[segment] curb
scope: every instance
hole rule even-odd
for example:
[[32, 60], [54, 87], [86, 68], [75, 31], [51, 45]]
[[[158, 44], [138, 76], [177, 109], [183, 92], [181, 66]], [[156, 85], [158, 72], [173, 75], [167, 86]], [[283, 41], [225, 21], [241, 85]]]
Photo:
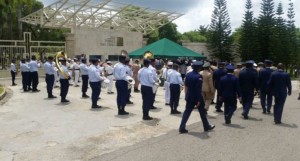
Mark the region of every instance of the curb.
[[1, 93], [0, 94], [0, 100], [1, 100], [5, 97], [7, 93], [5, 89], [5, 87], [3, 87], [4, 91]]

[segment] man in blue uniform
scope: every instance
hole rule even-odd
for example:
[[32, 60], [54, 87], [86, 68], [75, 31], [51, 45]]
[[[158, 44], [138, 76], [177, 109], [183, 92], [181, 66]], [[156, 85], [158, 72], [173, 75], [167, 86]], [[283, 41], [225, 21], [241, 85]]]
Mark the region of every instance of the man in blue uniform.
[[221, 101], [224, 101], [224, 112], [225, 122], [226, 124], [230, 124], [231, 122], [231, 118], [233, 114], [237, 108], [237, 95], [239, 99], [241, 102], [241, 95], [238, 78], [233, 75], [235, 69], [233, 65], [230, 64], [226, 66], [227, 71], [227, 75], [223, 76], [220, 81], [220, 90], [219, 88], [220, 93], [220, 97]]
[[189, 132], [186, 129], [186, 124], [192, 111], [196, 105], [197, 105], [203, 125], [205, 131], [208, 131], [214, 129], [215, 127], [214, 125], [210, 125], [206, 117], [205, 104], [202, 94], [202, 77], [199, 73], [203, 64], [203, 62], [195, 61], [192, 66], [193, 70], [193, 71], [188, 73], [186, 76], [185, 81], [185, 88], [186, 98], [185, 96], [186, 104], [186, 108], [183, 114], [182, 120], [179, 128], [179, 132], [181, 133], [185, 133]]
[[216, 112], [224, 112], [221, 109], [223, 102], [218, 98], [220, 97], [219, 86], [221, 77], [225, 76], [226, 74], [226, 70], [224, 68], [225, 63], [224, 62], [220, 62], [219, 64], [219, 68], [213, 72], [213, 79], [214, 87], [216, 88], [217, 92], [217, 102], [215, 108], [216, 108]]
[[80, 67], [80, 71], [82, 79], [82, 98], [88, 98], [90, 97], [86, 94], [88, 87], [88, 82], [89, 78], [88, 73], [89, 68], [88, 67], [86, 64], [86, 60], [84, 57], [81, 61]]
[[243, 114], [244, 119], [248, 119], [248, 114], [253, 102], [254, 96], [254, 91], [255, 89], [258, 90], [258, 77], [257, 72], [253, 67], [254, 61], [251, 60], [246, 62], [246, 68], [242, 70], [241, 71], [239, 75], [239, 82], [242, 94], [242, 99], [243, 111], [242, 116]]
[[177, 64], [173, 64], [173, 70], [169, 75], [167, 78], [167, 82], [171, 83], [170, 84], [169, 89], [170, 87], [170, 100], [171, 114], [181, 114], [181, 112], [177, 110], [177, 109], [179, 102], [180, 95], [181, 89], [181, 87], [183, 84], [182, 76], [178, 71], [179, 66]]
[[144, 63], [143, 61], [144, 67], [139, 70], [138, 73], [138, 78], [141, 84], [141, 91], [143, 103], [142, 109], [143, 107], [143, 120], [152, 120], [153, 118], [149, 116], [149, 111], [153, 104], [152, 105], [153, 91], [153, 86], [155, 82], [152, 71], [149, 67], [150, 63], [150, 60], [148, 59], [144, 59]]
[[22, 78], [22, 83], [24, 92], [28, 92], [29, 91], [28, 87], [29, 89], [29, 82], [28, 84], [29, 80], [29, 73], [30, 69], [28, 65], [25, 61], [25, 59], [22, 59], [21, 62], [21, 68], [20, 66], [21, 70]]
[[55, 98], [57, 97], [53, 95], [52, 92], [55, 79], [54, 73], [55, 75], [56, 73], [56, 72], [54, 68], [53, 59], [53, 58], [54, 57], [50, 56], [49, 55], [48, 60], [44, 65], [45, 75], [46, 73], [45, 79], [47, 86], [48, 99], [49, 98]]
[[292, 91], [291, 80], [289, 76], [286, 72], [283, 71], [284, 67], [282, 63], [279, 63], [277, 67], [278, 70], [272, 73], [270, 79], [268, 83], [268, 88], [272, 93], [275, 99], [274, 112], [274, 120], [275, 124], [281, 124], [281, 121], [283, 109], [287, 95], [291, 95]]
[[89, 68], [88, 71], [88, 75], [90, 84], [92, 91], [92, 97], [91, 95], [92, 103], [92, 107], [90, 107], [94, 109], [97, 108], [101, 108], [101, 106], [97, 105], [97, 103], [101, 90], [101, 81], [105, 80], [104, 79], [104, 78], [100, 76], [100, 70], [97, 66], [98, 64], [98, 60], [96, 59], [92, 59], [91, 61], [92, 63]]
[[40, 66], [40, 64], [36, 61], [36, 57], [33, 55], [31, 60], [29, 64], [30, 70], [30, 81], [32, 84], [32, 92], [38, 92], [41, 91], [37, 89], [37, 87], [39, 83], [38, 69]]
[[120, 55], [119, 58], [119, 63], [117, 63], [114, 67], [114, 76], [116, 81], [115, 86], [116, 84], [117, 94], [117, 101], [118, 111], [118, 115], [128, 115], [129, 113], [125, 111], [125, 107], [127, 102], [128, 88], [128, 83], [126, 78], [129, 71], [127, 71], [128, 69], [125, 64], [126, 56], [124, 55]]
[[66, 59], [63, 58], [59, 58], [59, 60], [61, 63], [61, 67], [63, 71], [62, 72], [66, 74], [64, 76], [63, 74], [59, 72], [60, 84], [61, 85], [60, 89], [61, 103], [66, 103], [70, 102], [70, 101], [66, 99], [67, 93], [68, 95], [69, 85], [69, 81], [71, 78], [69, 73], [68, 70], [66, 62]]
[[[268, 60], [265, 60], [265, 68], [261, 69], [259, 72], [259, 80], [260, 98], [261, 104], [263, 112], [263, 114], [266, 114], [266, 112], [271, 113], [272, 100], [272, 96], [271, 92], [267, 90], [267, 82], [268, 82], [273, 71], [270, 67], [272, 66], [272, 61]], [[266, 97], [267, 99], [267, 109], [266, 106]]]

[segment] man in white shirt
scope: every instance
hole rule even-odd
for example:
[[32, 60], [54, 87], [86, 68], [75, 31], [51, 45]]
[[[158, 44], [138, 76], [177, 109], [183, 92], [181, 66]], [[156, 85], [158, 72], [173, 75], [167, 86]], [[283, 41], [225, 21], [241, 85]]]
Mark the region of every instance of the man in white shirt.
[[109, 94], [113, 94], [114, 92], [112, 91], [113, 85], [113, 78], [114, 80], [113, 72], [114, 70], [112, 66], [111, 67], [112, 63], [111, 61], [107, 61], [106, 63], [107, 65], [105, 67], [105, 72], [106, 72], [105, 74], [107, 78], [110, 81], [107, 88], [107, 93]]
[[11, 72], [12, 82], [12, 86], [16, 86], [17, 84], [15, 82], [15, 77], [17, 73], [15, 62], [15, 60], [12, 60], [11, 63], [11, 69], [10, 67]]
[[[157, 71], [154, 67], [156, 63], [155, 59], [151, 59], [150, 62], [151, 60], [151, 65], [150, 63], [149, 68], [152, 72], [153, 80], [154, 78], [155, 82], [158, 82], [159, 80], [157, 75]], [[153, 91], [152, 102], [152, 107], [151, 105], [150, 109], [156, 109], [158, 108], [154, 106], [155, 98], [156, 94], [156, 90], [154, 93]]]
[[143, 120], [152, 120], [153, 118], [149, 116], [149, 111], [150, 109], [153, 105], [153, 89], [152, 89], [155, 82], [153, 75], [153, 73], [151, 69], [149, 69], [150, 61], [149, 59], [144, 59], [144, 67], [139, 70], [138, 74], [138, 78], [141, 84], [141, 91], [143, 103]]
[[34, 55], [33, 55], [29, 64], [30, 70], [30, 80], [32, 81], [30, 81], [32, 84], [32, 92], [37, 92], [41, 91], [37, 89], [37, 87], [39, 83], [38, 69], [40, 66], [40, 62], [39, 64], [36, 60], [36, 56]]
[[167, 80], [168, 76], [169, 78], [170, 73], [172, 73], [173, 69], [172, 70], [173, 62], [168, 62], [167, 64], [168, 66], [163, 70], [163, 74], [162, 76], [165, 81], [164, 80], [165, 96], [165, 105], [170, 105], [170, 84]]
[[22, 77], [22, 83], [24, 92], [28, 92], [29, 85], [28, 81], [29, 83], [29, 73], [30, 69], [28, 65], [25, 61], [25, 59], [22, 59], [21, 62], [21, 67], [20, 65]]
[[117, 97], [118, 115], [128, 115], [129, 113], [125, 111], [125, 107], [127, 102], [128, 88], [128, 83], [126, 78], [128, 72], [125, 64], [126, 56], [122, 55], [120, 55], [119, 58], [119, 63], [117, 63], [114, 67], [114, 77], [116, 81]]
[[79, 87], [78, 83], [79, 81], [79, 76], [80, 66], [79, 66], [77, 58], [74, 58], [73, 70], [74, 72], [74, 85], [75, 87]]
[[171, 114], [182, 114], [177, 109], [179, 102], [180, 95], [181, 89], [182, 84], [183, 86], [183, 82], [181, 74], [178, 71], [179, 66], [176, 64], [174, 64], [173, 67], [173, 71], [170, 73], [168, 79], [167, 77], [167, 81], [170, 83], [170, 100]]
[[60, 71], [59, 74], [60, 81], [61, 87], [60, 89], [61, 103], [66, 103], [70, 102], [70, 101], [66, 99], [67, 93], [68, 95], [69, 85], [69, 80], [71, 79], [70, 74], [67, 67], [66, 59], [62, 58], [59, 59], [59, 60], [61, 63], [61, 67], [64, 73], [63, 75]]
[[83, 59], [81, 60], [80, 69], [82, 80], [82, 98], [88, 98], [90, 97], [86, 94], [88, 86], [88, 79], [89, 79], [88, 75], [88, 71], [89, 69], [87, 65], [86, 64], [86, 59]]
[[52, 92], [55, 79], [54, 73], [55, 75], [56, 73], [56, 72], [54, 68], [53, 59], [53, 58], [54, 57], [50, 56], [49, 55], [48, 60], [44, 65], [45, 75], [46, 73], [45, 82], [46, 80], [47, 88], [48, 98], [55, 98], [57, 97], [53, 95]]
[[101, 90], [101, 81], [105, 80], [104, 79], [100, 74], [100, 70], [97, 66], [98, 64], [98, 60], [96, 59], [92, 59], [91, 61], [92, 63], [89, 68], [88, 73], [90, 84], [92, 91], [92, 97], [91, 95], [92, 103], [92, 107], [90, 108], [94, 109], [98, 108], [102, 108], [101, 106], [97, 105], [97, 103]]

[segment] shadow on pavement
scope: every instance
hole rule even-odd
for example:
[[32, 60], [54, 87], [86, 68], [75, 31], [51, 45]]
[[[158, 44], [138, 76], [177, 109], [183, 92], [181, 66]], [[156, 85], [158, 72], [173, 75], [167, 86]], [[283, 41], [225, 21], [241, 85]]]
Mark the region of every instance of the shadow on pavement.
[[208, 134], [208, 132], [190, 132], [186, 134], [202, 139], [209, 139], [210, 137]]
[[131, 113], [128, 114], [130, 115], [115, 115], [116, 118], [124, 119], [128, 119], [127, 118], [135, 116], [137, 114]]
[[141, 121], [141, 122], [146, 125], [151, 126], [156, 126], [160, 123], [158, 122], [162, 119], [157, 118], [153, 118], [153, 120], [147, 121], [143, 121], [145, 120]]
[[223, 125], [227, 127], [240, 129], [244, 129], [246, 128], [242, 126], [237, 124], [227, 124], [223, 123]]
[[283, 123], [279, 124], [275, 124], [273, 125], [285, 127], [288, 128], [297, 128], [299, 127], [295, 124], [292, 124]]

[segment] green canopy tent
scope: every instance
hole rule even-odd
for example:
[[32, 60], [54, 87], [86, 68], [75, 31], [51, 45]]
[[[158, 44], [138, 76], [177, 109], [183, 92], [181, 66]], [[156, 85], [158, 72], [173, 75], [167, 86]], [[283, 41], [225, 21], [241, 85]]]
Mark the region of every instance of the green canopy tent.
[[174, 59], [179, 58], [184, 58], [195, 59], [199, 60], [206, 59], [206, 56], [203, 55], [193, 51], [165, 38], [160, 40], [142, 48], [136, 50], [129, 53], [130, 58], [142, 58], [145, 51], [151, 51], [154, 55], [155, 58], [159, 57], [162, 58]]

